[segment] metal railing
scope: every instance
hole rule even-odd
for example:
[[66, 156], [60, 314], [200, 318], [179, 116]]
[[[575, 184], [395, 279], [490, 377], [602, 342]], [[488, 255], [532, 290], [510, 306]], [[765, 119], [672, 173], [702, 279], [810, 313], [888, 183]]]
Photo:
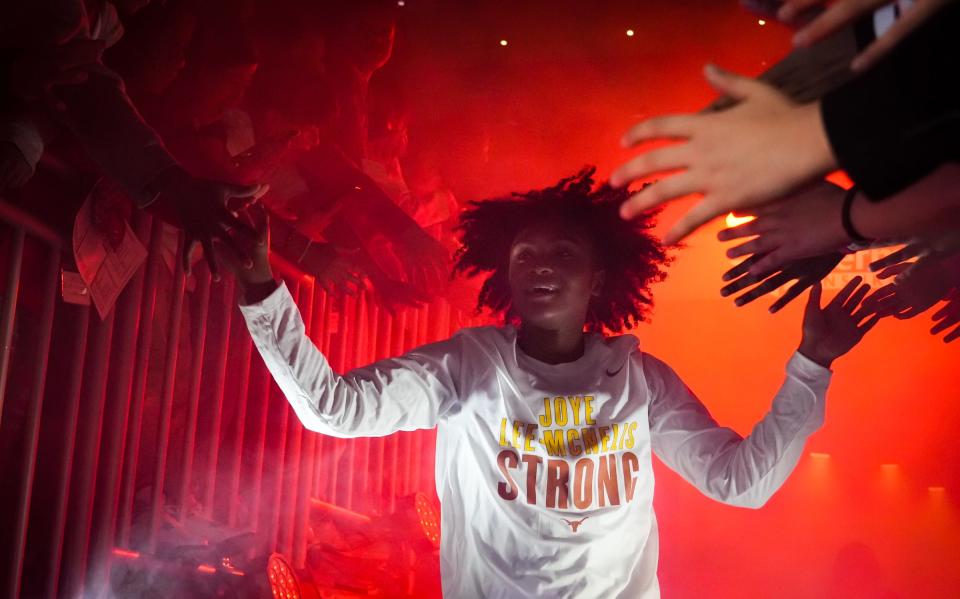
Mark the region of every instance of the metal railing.
[[[0, 590], [3, 597], [105, 597], [111, 562], [155, 551], [164, 529], [199, 518], [233, 529], [254, 531], [268, 548], [287, 555], [296, 568], [305, 564], [311, 499], [357, 512], [392, 511], [397, 498], [415, 491], [434, 493], [433, 463], [435, 431], [401, 433], [382, 438], [343, 440], [305, 431], [256, 354], [236, 305], [233, 280], [213, 283], [205, 268], [197, 268], [190, 284], [180, 265], [171, 271], [162, 260], [163, 225], [138, 212], [132, 226], [141, 240], [149, 239], [149, 255], [103, 321], [92, 306], [71, 305], [60, 300], [61, 255], [68, 246], [57, 233], [30, 215], [0, 200], [0, 263], [3, 291], [0, 315], [0, 441], [4, 450], [4, 502], [10, 504], [0, 517], [10, 547]], [[283, 263], [275, 265], [300, 306], [309, 334], [339, 372], [451, 335], [454, 330], [481, 322], [441, 301], [394, 315], [378, 306], [365, 291], [354, 297], [327, 293], [309, 277]]]

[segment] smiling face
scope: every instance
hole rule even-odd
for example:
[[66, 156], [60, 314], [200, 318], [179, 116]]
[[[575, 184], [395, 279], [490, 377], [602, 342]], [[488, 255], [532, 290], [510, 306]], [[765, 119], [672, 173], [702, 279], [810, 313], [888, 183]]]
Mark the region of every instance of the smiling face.
[[594, 245], [582, 229], [571, 224], [555, 221], [546, 221], [522, 230], [512, 242], [509, 259], [509, 278], [512, 306], [524, 325], [555, 331], [583, 329], [590, 300], [599, 293], [603, 283], [603, 271], [598, 268]]

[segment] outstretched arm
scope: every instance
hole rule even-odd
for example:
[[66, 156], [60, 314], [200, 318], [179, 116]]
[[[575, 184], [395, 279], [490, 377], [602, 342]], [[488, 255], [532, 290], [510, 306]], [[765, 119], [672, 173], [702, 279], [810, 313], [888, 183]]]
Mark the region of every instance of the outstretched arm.
[[650, 355], [643, 354], [644, 370], [651, 397], [650, 422], [653, 450], [665, 464], [710, 498], [733, 506], [753, 508], [761, 508], [783, 484], [800, 459], [806, 439], [823, 424], [825, 395], [831, 372], [798, 352], [788, 362], [786, 379], [774, 399], [771, 409], [746, 438], [729, 428], [719, 426], [702, 403], [669, 366]]
[[786, 379], [774, 398], [771, 409], [745, 439], [733, 430], [719, 426], [702, 403], [666, 364], [649, 355], [641, 355], [650, 398], [649, 417], [653, 450], [665, 464], [712, 499], [735, 506], [759, 508], [781, 487], [800, 459], [807, 438], [823, 424], [826, 391], [830, 378], [829, 367], [834, 359], [850, 350], [877, 321], [860, 304], [869, 287], [854, 279], [824, 308], [820, 308], [820, 286], [813, 286], [804, 318], [804, 331], [800, 349], [788, 362]]
[[274, 292], [261, 302], [240, 307], [254, 342], [267, 367], [305, 427], [324, 434], [340, 437], [383, 436], [402, 430], [416, 430], [435, 426], [445, 411], [457, 398], [456, 373], [459, 369], [459, 339], [455, 338], [421, 347], [399, 357], [386, 360], [340, 375], [333, 371], [327, 360], [307, 336], [299, 311], [285, 285], [281, 284]]
[[285, 285], [275, 283], [269, 263], [269, 228], [265, 209], [258, 205], [249, 211], [259, 216], [259, 223], [254, 223], [260, 235], [259, 244], [251, 248], [252, 264], [243, 265], [238, 257], [226, 247], [227, 263], [236, 274], [243, 298], [240, 308], [254, 342], [268, 369], [305, 427], [311, 430], [338, 437], [384, 436], [400, 430], [413, 430], [433, 427], [458, 397], [458, 375], [460, 368], [460, 337], [420, 347], [400, 357], [384, 360], [342, 375], [333, 371], [326, 358], [308, 337], [299, 311]]

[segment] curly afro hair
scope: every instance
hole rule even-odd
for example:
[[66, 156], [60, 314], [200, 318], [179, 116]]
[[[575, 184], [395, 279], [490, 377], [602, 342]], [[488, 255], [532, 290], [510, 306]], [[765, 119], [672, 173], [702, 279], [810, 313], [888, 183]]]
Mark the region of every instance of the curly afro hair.
[[600, 268], [605, 271], [605, 281], [599, 296], [592, 299], [587, 313], [586, 326], [588, 330], [613, 332], [628, 329], [647, 319], [653, 304], [650, 288], [652, 283], [664, 280], [667, 274], [664, 268], [672, 261], [659, 241], [650, 234], [659, 211], [647, 212], [628, 222], [619, 217], [619, 207], [631, 194], [626, 188], [616, 189], [605, 183], [597, 187], [594, 180], [595, 167], [586, 167], [575, 176], [566, 178], [550, 188], [514, 194], [508, 197], [470, 202], [470, 207], [461, 214], [459, 228], [462, 245], [456, 254], [455, 272], [469, 276], [486, 275], [478, 297], [477, 312], [485, 308], [511, 322], [518, 320], [511, 308], [511, 293], [508, 278], [510, 248], [517, 235], [530, 226], [549, 218], [584, 229], [593, 242]]

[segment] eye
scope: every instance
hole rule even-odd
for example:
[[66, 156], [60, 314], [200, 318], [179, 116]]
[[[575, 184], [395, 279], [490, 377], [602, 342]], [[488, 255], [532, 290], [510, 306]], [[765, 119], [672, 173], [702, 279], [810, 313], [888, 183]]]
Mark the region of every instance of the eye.
[[521, 262], [525, 261], [531, 258], [532, 252], [528, 249], [522, 249], [515, 252], [514, 255], [514, 259]]

